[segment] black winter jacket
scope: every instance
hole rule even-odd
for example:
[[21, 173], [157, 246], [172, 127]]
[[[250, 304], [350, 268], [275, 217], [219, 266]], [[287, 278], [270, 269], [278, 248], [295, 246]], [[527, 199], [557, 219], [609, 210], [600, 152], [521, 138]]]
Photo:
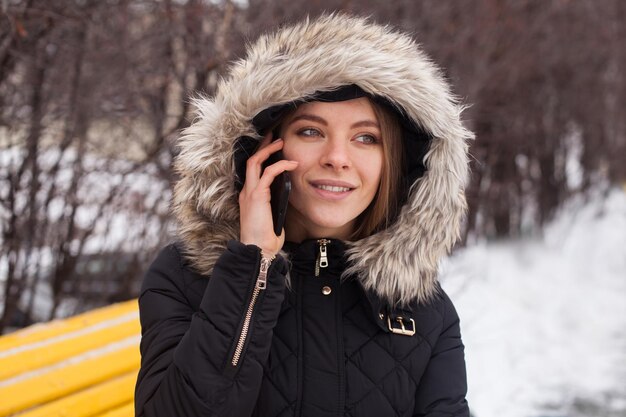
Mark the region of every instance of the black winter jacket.
[[[215, 96], [195, 99], [196, 119], [180, 136], [174, 165], [177, 177], [171, 204], [178, 223], [179, 244], [165, 248], [147, 273], [140, 299], [142, 364], [136, 390], [136, 414], [143, 417], [248, 416], [278, 417], [297, 416], [467, 416], [465, 369], [457, 313], [437, 282], [438, 264], [456, 242], [467, 206], [464, 191], [468, 175], [467, 141], [474, 136], [461, 124], [461, 109], [440, 71], [409, 36], [361, 18], [332, 15], [283, 28], [275, 34], [265, 35], [248, 48], [247, 56], [232, 66], [217, 87]], [[333, 241], [327, 244], [328, 264], [324, 269], [318, 241], [288, 244], [264, 274], [258, 248], [239, 244], [238, 186], [245, 180], [241, 167], [258, 139], [297, 103], [351, 90], [351, 85], [396, 114], [400, 125], [403, 156], [400, 164], [405, 186], [398, 196], [398, 212], [382, 230], [352, 242]]]
[[[260, 253], [258, 248], [231, 241], [217, 262], [210, 280], [191, 271], [179, 247], [172, 244], [163, 250], [147, 273], [140, 298], [142, 333], [142, 365], [135, 398], [137, 415], [149, 417], [192, 416], [261, 416], [265, 417], [308, 416], [322, 417], [329, 416], [468, 416], [463, 350], [457, 314], [443, 290], [430, 304], [402, 309], [390, 309], [373, 294], [366, 293], [356, 279], [339, 280], [345, 266], [344, 245], [338, 241], [327, 243], [328, 267], [319, 269], [319, 276], [315, 276], [320, 244], [316, 241], [307, 241], [299, 245], [291, 245], [291, 289], [285, 288], [286, 261], [280, 256], [269, 267], [266, 288], [259, 291], [254, 307], [249, 311], [259, 272]], [[252, 314], [246, 341], [237, 362], [233, 361], [248, 311]]]

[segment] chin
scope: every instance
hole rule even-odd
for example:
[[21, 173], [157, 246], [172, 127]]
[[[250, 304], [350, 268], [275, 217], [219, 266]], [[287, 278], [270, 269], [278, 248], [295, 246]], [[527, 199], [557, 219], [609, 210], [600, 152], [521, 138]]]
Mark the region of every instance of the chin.
[[345, 207], [325, 207], [316, 202], [306, 205], [304, 210], [299, 210], [297, 205], [291, 205], [287, 212], [289, 217], [289, 213], [291, 213], [291, 219], [298, 229], [302, 228], [306, 231], [306, 235], [312, 238], [321, 238], [325, 237], [332, 238], [345, 238], [347, 229], [349, 235], [354, 226], [354, 221], [360, 213], [353, 209], [349, 210]]
[[[350, 218], [343, 217], [336, 214], [328, 214], [323, 216], [318, 217], [314, 216], [309, 217], [308, 226], [312, 229], [322, 230], [326, 230], [328, 233], [332, 233], [333, 230], [342, 231], [346, 229], [346, 227], [350, 226], [354, 219]], [[319, 236], [322, 237], [334, 237], [330, 235], [325, 236]]]

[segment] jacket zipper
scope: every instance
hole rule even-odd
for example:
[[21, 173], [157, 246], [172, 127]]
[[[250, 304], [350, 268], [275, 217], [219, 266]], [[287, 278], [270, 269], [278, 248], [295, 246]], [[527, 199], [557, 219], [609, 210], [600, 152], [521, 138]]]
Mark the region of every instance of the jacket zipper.
[[259, 273], [256, 281], [254, 290], [248, 306], [239, 338], [231, 363], [234, 368], [238, 365], [248, 334], [252, 318], [254, 308], [260, 292], [266, 288], [267, 284], [267, 273], [273, 258], [267, 258], [263, 257], [261, 260]]
[[318, 241], [319, 247], [319, 251], [315, 266], [315, 277], [319, 277], [320, 272], [320, 268], [324, 268], [328, 267], [327, 246], [331, 241], [327, 239], [319, 239]]

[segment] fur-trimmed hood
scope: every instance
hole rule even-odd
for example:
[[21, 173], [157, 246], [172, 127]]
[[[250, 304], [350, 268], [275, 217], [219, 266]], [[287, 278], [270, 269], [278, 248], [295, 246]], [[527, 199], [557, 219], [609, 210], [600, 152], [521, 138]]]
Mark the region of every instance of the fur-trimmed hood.
[[225, 79], [220, 82], [215, 97], [195, 99], [196, 119], [181, 135], [175, 169], [180, 177], [174, 189], [173, 210], [179, 223], [179, 233], [191, 262], [199, 272], [209, 275], [217, 258], [225, 248], [227, 240], [239, 238], [238, 194], [235, 184], [234, 144], [242, 136], [261, 138], [252, 123], [253, 118], [262, 111], [271, 107], [295, 101], [349, 84], [355, 84], [370, 95], [384, 98], [403, 112], [407, 118], [432, 138], [424, 160], [426, 172], [411, 185], [407, 200], [394, 222], [386, 229], [358, 241], [348, 243], [349, 274], [356, 275], [365, 288], [392, 304], [427, 301], [436, 293], [437, 270], [440, 259], [447, 254], [459, 237], [460, 225], [466, 210], [464, 190], [468, 175], [467, 142], [474, 135], [463, 127], [460, 118], [462, 108], [451, 93], [439, 70], [409, 36], [365, 19], [338, 15], [330, 15], [314, 20], [308, 20], [261, 37], [249, 47], [245, 58], [233, 64]]

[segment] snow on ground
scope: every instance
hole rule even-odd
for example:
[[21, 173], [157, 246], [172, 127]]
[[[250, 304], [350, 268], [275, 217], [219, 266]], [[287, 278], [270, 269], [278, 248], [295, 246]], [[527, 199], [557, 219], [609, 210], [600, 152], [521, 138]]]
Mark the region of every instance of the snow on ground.
[[[605, 198], [596, 198], [586, 204], [580, 199], [571, 202], [545, 230], [543, 237], [493, 243], [484, 243], [460, 250], [443, 265], [442, 284], [453, 300], [460, 315], [468, 368], [469, 399], [472, 412], [476, 417], [601, 416], [626, 415], [626, 191], [614, 190]], [[580, 412], [582, 403], [593, 405]]]

